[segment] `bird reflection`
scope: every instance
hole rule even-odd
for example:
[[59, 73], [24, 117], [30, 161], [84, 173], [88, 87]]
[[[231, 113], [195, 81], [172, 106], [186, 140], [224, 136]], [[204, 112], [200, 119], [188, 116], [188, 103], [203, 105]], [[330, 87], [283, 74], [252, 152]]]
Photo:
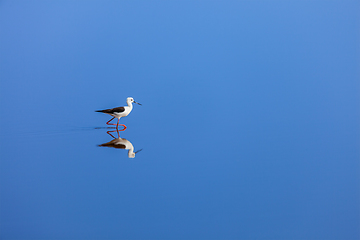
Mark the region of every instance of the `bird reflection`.
[[[117, 129], [112, 131], [107, 131], [107, 134], [114, 138], [114, 139], [109, 142], [98, 145], [100, 147], [110, 147], [120, 149], [127, 149], [128, 151], [128, 157], [131, 158], [135, 158], [135, 154], [141, 151], [143, 149], [137, 150], [139, 151], [134, 152], [134, 148], [131, 142], [124, 138], [121, 138], [120, 135], [119, 131], [122, 131]], [[118, 137], [117, 138], [112, 135], [111, 133], [113, 133], [116, 132]]]

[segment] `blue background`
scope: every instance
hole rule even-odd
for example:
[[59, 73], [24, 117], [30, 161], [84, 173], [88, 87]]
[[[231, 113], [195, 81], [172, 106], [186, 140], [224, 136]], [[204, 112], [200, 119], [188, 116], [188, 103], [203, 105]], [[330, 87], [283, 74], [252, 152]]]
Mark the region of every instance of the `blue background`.
[[[356, 1], [333, 1], [0, 1], [0, 74], [1, 101], [0, 239], [360, 239], [360, 231], [360, 2]], [[133, 159], [127, 158], [127, 150], [96, 147], [113, 139], [102, 128], [111, 117], [93, 111], [124, 105], [129, 95], [144, 106], [134, 106], [133, 113], [120, 121], [129, 127], [119, 134], [133, 143], [135, 150], [144, 149]]]

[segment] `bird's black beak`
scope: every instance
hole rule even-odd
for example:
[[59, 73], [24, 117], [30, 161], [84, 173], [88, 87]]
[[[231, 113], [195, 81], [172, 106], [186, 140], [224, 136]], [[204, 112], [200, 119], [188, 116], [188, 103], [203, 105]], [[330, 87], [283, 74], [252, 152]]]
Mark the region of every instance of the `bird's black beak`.
[[144, 149], [141, 149], [137, 151], [136, 150], [135, 154], [143, 150]]
[[143, 105], [139, 103], [134, 101], [134, 103], [138, 104], [139, 105]]

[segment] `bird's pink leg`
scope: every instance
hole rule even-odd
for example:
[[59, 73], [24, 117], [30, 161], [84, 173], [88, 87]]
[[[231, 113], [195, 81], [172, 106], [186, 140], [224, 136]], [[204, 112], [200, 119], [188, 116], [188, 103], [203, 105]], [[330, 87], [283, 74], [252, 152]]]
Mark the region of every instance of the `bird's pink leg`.
[[[120, 118], [119, 117], [117, 124], [116, 125], [116, 129], [119, 131], [124, 131], [127, 127], [123, 124], [119, 124], [119, 122]], [[120, 125], [124, 127], [124, 129], [120, 130], [118, 130], [118, 126]]]
[[113, 117], [113, 118], [109, 120], [106, 124], [109, 125], [116, 125], [117, 127], [118, 124], [109, 123], [116, 117]]
[[[119, 120], [118, 118], [117, 124], [109, 123], [116, 117], [113, 117], [113, 118], [109, 120], [106, 124], [109, 125], [116, 125], [116, 131], [124, 131], [127, 127], [123, 124], [119, 124], [120, 117]], [[118, 130], [118, 126], [120, 125], [124, 127], [122, 130]], [[112, 132], [116, 132], [114, 131], [109, 131]]]

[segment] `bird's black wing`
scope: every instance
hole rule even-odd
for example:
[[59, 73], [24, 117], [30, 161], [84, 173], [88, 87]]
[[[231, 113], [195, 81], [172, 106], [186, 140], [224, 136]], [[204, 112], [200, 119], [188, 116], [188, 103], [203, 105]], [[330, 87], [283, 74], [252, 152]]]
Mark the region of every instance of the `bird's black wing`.
[[110, 113], [116, 113], [114, 112], [120, 113], [125, 111], [125, 108], [123, 107], [117, 107], [115, 108], [102, 110], [98, 110], [95, 112]]
[[126, 149], [126, 146], [123, 144], [115, 144], [110, 141], [110, 142], [98, 145], [100, 147], [111, 147], [121, 149]]

